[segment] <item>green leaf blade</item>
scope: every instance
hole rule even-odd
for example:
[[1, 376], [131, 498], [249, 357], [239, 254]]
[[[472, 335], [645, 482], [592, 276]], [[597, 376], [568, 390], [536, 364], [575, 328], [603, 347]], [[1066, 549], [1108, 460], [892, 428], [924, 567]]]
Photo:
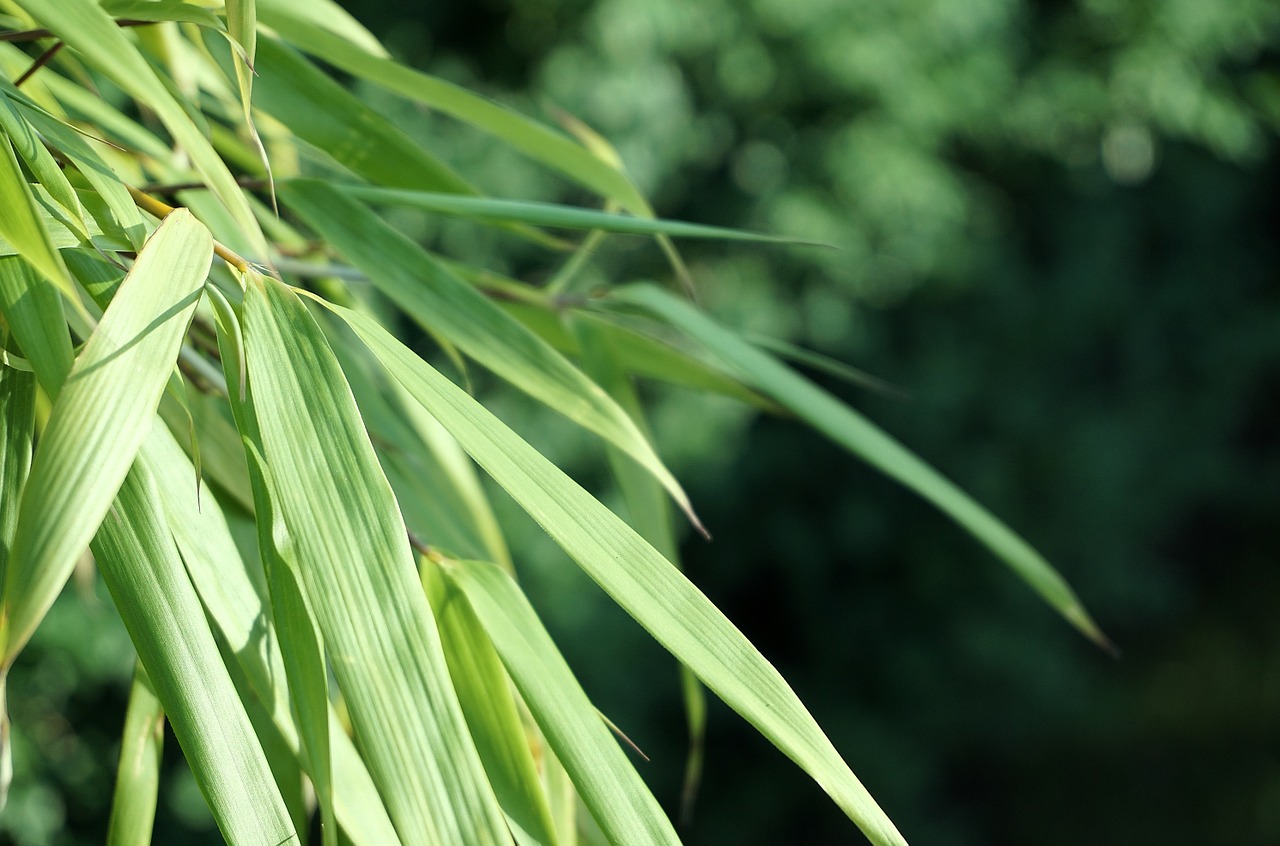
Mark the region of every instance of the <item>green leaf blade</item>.
[[279, 507], [296, 546], [304, 588], [311, 601], [369, 766], [402, 841], [445, 844], [498, 843], [509, 839], [501, 812], [484, 774], [450, 683], [433, 618], [417, 580], [406, 532], [390, 488], [380, 469], [336, 360], [305, 307], [279, 283], [253, 276], [246, 293], [244, 334], [249, 378], [266, 459], [280, 497]]
[[462, 446], [575, 560], [611, 596], [711, 689], [810, 774], [875, 844], [904, 844], [904, 839], [848, 767], [787, 683], [719, 610], [669, 562], [609, 510], [518, 437], [477, 402], [398, 342], [373, 320], [350, 310], [329, 306], [351, 326], [397, 380], [458, 439]]
[[598, 824], [613, 843], [640, 844], [679, 844], [679, 838], [662, 810], [602, 720], [526, 599], [512, 580], [496, 566], [481, 562], [450, 562], [440, 566], [444, 577], [461, 593], [490, 638], [557, 757], [569, 773], [579, 793]]
[[614, 291], [609, 299], [618, 305], [637, 307], [685, 331], [718, 356], [747, 383], [798, 415], [824, 434], [934, 504], [998, 556], [1054, 609], [1091, 640], [1110, 650], [1110, 644], [1063, 577], [1020, 536], [929, 465], [861, 415], [770, 356], [725, 329], [687, 303], [652, 285], [635, 285]]
[[32, 465], [32, 476], [24, 492], [10, 566], [6, 576], [0, 628], [3, 632], [4, 664], [10, 664], [54, 599], [106, 513], [152, 423], [212, 259], [212, 240], [207, 230], [186, 211], [173, 212], [142, 249], [136, 263], [74, 365], [60, 393]]

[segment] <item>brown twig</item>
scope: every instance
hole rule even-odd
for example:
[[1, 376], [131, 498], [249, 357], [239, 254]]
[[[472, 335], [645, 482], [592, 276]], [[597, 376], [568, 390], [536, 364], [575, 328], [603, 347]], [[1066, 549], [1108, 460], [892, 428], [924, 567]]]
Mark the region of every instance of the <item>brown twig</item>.
[[[143, 186], [139, 190], [149, 194], [170, 195], [187, 190], [207, 190], [209, 185], [200, 181], [193, 181], [189, 182], [153, 184]], [[254, 190], [264, 190], [269, 186], [266, 178], [242, 176], [235, 179], [238, 186]]]
[[[175, 210], [173, 207], [129, 185], [128, 190], [136, 205], [156, 217], [162, 219]], [[227, 264], [235, 268], [242, 273], [247, 273], [251, 269], [248, 261], [219, 242], [214, 240], [214, 253], [224, 260]]]
[[40, 55], [24, 73], [14, 81], [14, 86], [19, 87], [40, 69], [49, 63], [65, 45], [63, 41], [58, 41]]

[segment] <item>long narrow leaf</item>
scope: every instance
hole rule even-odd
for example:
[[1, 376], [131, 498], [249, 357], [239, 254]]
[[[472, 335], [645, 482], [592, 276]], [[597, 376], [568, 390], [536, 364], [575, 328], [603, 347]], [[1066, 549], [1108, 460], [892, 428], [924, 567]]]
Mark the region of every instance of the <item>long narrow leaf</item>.
[[70, 275], [55, 247], [51, 237], [38, 212], [30, 185], [26, 182], [7, 135], [0, 134], [0, 236], [69, 297], [74, 303], [79, 303]]
[[258, 64], [260, 75], [256, 88], [256, 104], [301, 139], [327, 154], [352, 172], [377, 184], [403, 188], [473, 194], [477, 191], [444, 164], [421, 147], [389, 120], [372, 111], [359, 98], [327, 76], [296, 51], [271, 39], [264, 39], [260, 45]]
[[876, 844], [903, 844], [903, 838], [848, 767], [783, 678], [726, 617], [672, 565], [620, 519], [494, 417], [476, 401], [412, 353], [374, 321], [355, 312], [330, 305], [350, 325], [396, 379], [457, 438], [460, 444], [610, 595], [712, 690], [804, 769]]
[[449, 670], [484, 766], [519, 846], [554, 846], [557, 842], [550, 810], [540, 784], [528, 737], [513, 698], [509, 679], [488, 636], [461, 595], [442, 579], [435, 564], [424, 559], [421, 569], [423, 585], [439, 624]]
[[225, 839], [236, 846], [278, 846], [297, 842], [297, 835], [268, 763], [221, 656], [171, 534], [146, 460], [135, 463], [119, 492], [115, 507], [104, 519], [93, 545], [96, 561], [173, 728], [176, 737]]
[[182, 209], [170, 215], [143, 248], [136, 263], [74, 365], [57, 400], [33, 462], [31, 478], [24, 491], [0, 617], [5, 666], [10, 664], [56, 597], [112, 501], [150, 427], [212, 259], [212, 240], [207, 230]]
[[675, 844], [680, 842], [670, 822], [596, 711], [533, 610], [508, 575], [489, 563], [478, 562], [449, 562], [441, 566], [442, 573], [460, 595], [452, 601], [465, 602], [489, 636], [533, 716], [573, 780], [582, 799], [611, 842], [630, 844]]
[[127, 708], [107, 837], [107, 846], [148, 846], [151, 842], [159, 785], [164, 733], [164, 712], [144, 668], [139, 663], [136, 668]]
[[248, 375], [266, 459], [280, 498], [279, 506], [296, 548], [304, 585], [326, 643], [334, 657], [333, 670], [348, 703], [358, 739], [401, 838], [409, 842], [456, 844], [505, 842], [509, 837], [500, 809], [485, 777], [449, 679], [434, 620], [417, 581], [407, 534], [388, 483], [381, 472], [342, 374], [316, 323], [299, 300], [279, 283], [254, 275], [250, 280], [244, 304]]
[[634, 285], [611, 293], [610, 300], [618, 305], [638, 307], [687, 332], [736, 371], [745, 382], [770, 397], [873, 466], [930, 501], [987, 546], [1076, 628], [1103, 647], [1110, 645], [1069, 585], [1037, 551], [996, 517], [909, 450], [854, 410], [694, 308], [691, 304], [650, 285]]
[[522, 223], [538, 226], [604, 231], [637, 235], [667, 235], [675, 237], [711, 239], [765, 243], [807, 243], [792, 239], [715, 226], [610, 213], [550, 203], [505, 200], [357, 185], [343, 185], [340, 189], [352, 196], [370, 203], [413, 208], [434, 213], [458, 216], [489, 222]]

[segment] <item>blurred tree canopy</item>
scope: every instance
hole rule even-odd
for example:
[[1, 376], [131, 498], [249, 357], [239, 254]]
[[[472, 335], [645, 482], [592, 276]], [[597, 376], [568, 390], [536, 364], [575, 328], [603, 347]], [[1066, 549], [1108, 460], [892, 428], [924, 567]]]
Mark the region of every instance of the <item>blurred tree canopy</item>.
[[[916, 499], [797, 427], [675, 392], [665, 396], [653, 425], [717, 541], [684, 543], [690, 574], [778, 665], [910, 840], [924, 844], [1280, 842], [1280, 569], [1280, 295], [1275, 221], [1280, 218], [1280, 7], [1271, 0], [1137, 2], [727, 0], [495, 0], [466, 4], [364, 2], [347, 5], [403, 58], [539, 116], [565, 110], [607, 138], [663, 216], [798, 235], [836, 244], [838, 251], [694, 246], [684, 250], [703, 301], [727, 322], [811, 346], [900, 385], [908, 399], [822, 378], [1015, 526], [1069, 577], [1125, 654], [1114, 663], [1074, 636], [962, 534]], [[70, 592], [28, 650], [32, 696], [13, 710], [43, 735], [17, 738], [14, 764], [40, 776], [15, 785], [0, 830], [14, 844], [91, 843], [100, 840], [117, 725], [95, 726], [96, 698], [124, 699], [130, 663], [122, 633]], [[530, 589], [598, 705], [649, 753], [655, 794], [675, 811], [684, 745], [676, 671], [636, 628], [548, 555]], [[848, 825], [817, 789], [722, 708], [713, 709], [703, 790], [686, 838], [702, 843], [847, 842]], [[441, 117], [403, 110], [371, 91], [366, 101], [454, 148], [445, 158], [495, 196], [564, 196], [565, 186]], [[423, 237], [499, 270], [537, 280], [557, 272], [547, 255], [495, 232], [405, 216]], [[573, 283], [584, 291], [598, 280], [670, 276], [660, 251], [642, 243], [600, 251]], [[216, 837], [189, 778], [174, 764], [156, 839]], [[99, 637], [104, 655], [90, 665], [73, 663], [64, 643]], [[548, 422], [543, 445], [559, 460], [584, 447]]]

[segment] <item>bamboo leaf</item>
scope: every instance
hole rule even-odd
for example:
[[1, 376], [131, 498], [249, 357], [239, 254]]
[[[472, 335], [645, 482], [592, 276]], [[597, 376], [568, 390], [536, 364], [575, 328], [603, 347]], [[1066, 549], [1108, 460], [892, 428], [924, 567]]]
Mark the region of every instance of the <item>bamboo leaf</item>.
[[711, 689], [809, 773], [875, 844], [903, 844], [903, 838], [848, 767], [782, 677], [723, 614], [671, 564], [621, 520], [506, 427], [476, 401], [412, 353], [374, 321], [358, 313], [329, 305], [366, 343], [395, 379], [450, 431], [467, 452], [548, 532], [602, 588]]
[[516, 841], [521, 846], [536, 844], [554, 846], [557, 841], [550, 810], [542, 790], [526, 732], [511, 692], [510, 681], [489, 638], [462, 595], [442, 579], [437, 565], [425, 559], [421, 566], [423, 585], [439, 624], [447, 663], [465, 715], [483, 763]]
[[739, 374], [745, 382], [770, 397], [873, 466], [926, 498], [987, 546], [1076, 628], [1106, 649], [1111, 647], [1066, 581], [1037, 551], [996, 517], [909, 450], [857, 412], [686, 303], [654, 286], [637, 285], [614, 291], [609, 300], [620, 306], [635, 306], [688, 333]]
[[103, 0], [102, 7], [111, 18], [159, 22], [184, 22], [196, 24], [219, 30], [224, 29], [222, 21], [209, 9], [176, 0]]
[[571, 777], [589, 811], [613, 844], [679, 844], [679, 839], [666, 816], [590, 702], [532, 608], [508, 575], [493, 565], [481, 562], [448, 562], [439, 566], [444, 576], [460, 595], [448, 601], [465, 606], [460, 614], [474, 615], [489, 637], [552, 749]]
[[374, 183], [396, 187], [455, 193], [474, 194], [476, 190], [444, 164], [418, 145], [390, 121], [374, 112], [354, 94], [331, 79], [295, 50], [271, 39], [263, 39], [259, 47], [256, 99], [257, 106], [281, 123], [302, 140], [327, 154], [350, 171]]
[[259, 0], [264, 19], [269, 23], [273, 15], [277, 14], [304, 22], [349, 43], [374, 56], [387, 57], [387, 53], [376, 37], [353, 17], [332, 0]]
[[[277, 731], [306, 770], [310, 769], [291, 710], [291, 698], [281, 646], [271, 619], [263, 572], [244, 566], [217, 499], [206, 496], [197, 501], [190, 464], [172, 435], [154, 432], [143, 449], [188, 574], [212, 622], [235, 655], [239, 668], [253, 693], [274, 722]], [[349, 738], [330, 715], [329, 738], [331, 749], [335, 812], [350, 841], [361, 846], [395, 846], [399, 841], [373, 784]]]
[[297, 298], [279, 283], [252, 274], [246, 294], [244, 334], [250, 387], [261, 432], [264, 456], [275, 483], [279, 507], [296, 547], [304, 588], [313, 608], [369, 768], [401, 837], [408, 842], [455, 844], [504, 842], [509, 839], [503, 817], [484, 774], [451, 685], [433, 618], [419, 586], [403, 523], [390, 488], [377, 462], [344, 378], [317, 325]]
[[140, 662], [136, 668], [125, 719], [114, 795], [108, 827], [107, 846], [148, 846], [151, 842], [159, 785], [164, 733], [164, 711]]
[[70, 275], [38, 213], [31, 187], [25, 180], [7, 135], [0, 133], [0, 236], [54, 284], [76, 305], [80, 302]]
[[73, 364], [71, 341], [63, 311], [62, 299], [55, 287], [26, 260], [17, 256], [0, 257], [0, 308], [13, 336], [35, 368], [37, 379], [48, 395], [56, 396]]
[[194, 167], [235, 218], [242, 232], [251, 241], [258, 255], [267, 255], [266, 243], [243, 193], [225, 164], [190, 117], [161, 81], [147, 61], [111, 17], [93, 0], [15, 0], [19, 5], [81, 56], [86, 63], [110, 79], [131, 96], [152, 110], [190, 157]]
[[25, 489], [0, 614], [0, 640], [4, 647], [4, 665], [9, 665], [52, 603], [106, 512], [149, 429], [212, 259], [212, 241], [206, 229], [180, 209], [169, 216], [145, 246], [68, 376], [33, 460], [31, 479]]
[[289, 207], [373, 280], [380, 290], [418, 322], [449, 340], [465, 353], [507, 381], [626, 452], [656, 477], [698, 528], [702, 528], [682, 488], [629, 417], [605, 393], [555, 351], [365, 207], [324, 183], [299, 179], [281, 187], [281, 196]]
[[[627, 456], [610, 446], [607, 450], [608, 461], [626, 505], [631, 524], [644, 539], [676, 566], [681, 566], [668, 500], [652, 477]], [[585, 371], [616, 400], [648, 435], [642, 407], [634, 385], [623, 370], [606, 324], [576, 315], [571, 320], [571, 327], [581, 346], [581, 360]], [[700, 782], [705, 753], [706, 697], [704, 688], [687, 666], [681, 664], [679, 670], [689, 736], [681, 805], [681, 819], [684, 824], [689, 822]]]
[[538, 226], [602, 231], [636, 235], [666, 235], [676, 237], [783, 244], [813, 244], [809, 242], [734, 229], [700, 224], [611, 213], [551, 203], [505, 200], [360, 185], [342, 185], [341, 190], [353, 197], [374, 204], [414, 208], [428, 212], [499, 223], [522, 223]]
[[[35, 415], [35, 378], [33, 373], [17, 370], [0, 361], [0, 583], [4, 577], [17, 524], [20, 496], [28, 476], [32, 455]], [[0, 810], [4, 808], [12, 776], [12, 748], [10, 742], [10, 725], [7, 710], [7, 694], [6, 673], [0, 671]], [[4, 333], [0, 331], [0, 342]]]
[[134, 465], [119, 490], [116, 506], [105, 517], [93, 544], [94, 557], [191, 768], [225, 839], [236, 846], [280, 845], [299, 842], [288, 811], [262, 749], [219, 652], [166, 521], [154, 480], [145, 458]]

